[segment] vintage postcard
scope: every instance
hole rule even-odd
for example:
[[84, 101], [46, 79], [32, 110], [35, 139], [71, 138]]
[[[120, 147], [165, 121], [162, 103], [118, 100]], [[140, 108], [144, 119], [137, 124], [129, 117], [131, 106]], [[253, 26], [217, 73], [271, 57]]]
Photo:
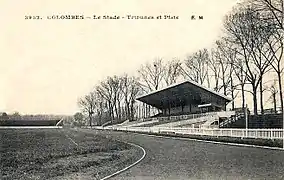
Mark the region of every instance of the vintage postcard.
[[179, 0], [175, 1], [157, 0], [51, 0], [47, 1], [25, 0], [0, 0], [0, 164], [0, 180], [94, 180], [189, 180], [284, 179], [284, 155], [283, 100], [284, 36], [283, 15], [284, 5], [283, 0]]

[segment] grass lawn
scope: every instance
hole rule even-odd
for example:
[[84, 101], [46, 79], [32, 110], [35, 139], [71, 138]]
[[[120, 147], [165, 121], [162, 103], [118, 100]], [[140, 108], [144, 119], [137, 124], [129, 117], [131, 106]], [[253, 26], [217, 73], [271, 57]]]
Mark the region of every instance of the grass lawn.
[[65, 179], [99, 179], [125, 167], [139, 159], [142, 155], [142, 151], [127, 144], [113, 140], [100, 134], [93, 134], [77, 131], [65, 129], [0, 129], [0, 154], [1, 158], [0, 167], [0, 179]]

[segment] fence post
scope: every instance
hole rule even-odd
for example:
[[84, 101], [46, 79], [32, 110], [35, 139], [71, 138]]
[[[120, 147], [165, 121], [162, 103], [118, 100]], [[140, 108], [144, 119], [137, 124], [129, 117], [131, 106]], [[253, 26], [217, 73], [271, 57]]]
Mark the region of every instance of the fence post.
[[257, 136], [258, 130], [256, 128], [255, 133], [255, 138], [257, 138]]
[[233, 130], [231, 128], [231, 137], [233, 137]]
[[246, 133], [247, 135], [248, 127], [248, 118], [247, 107], [247, 103], [246, 105], [245, 110], [245, 114], [246, 128]]

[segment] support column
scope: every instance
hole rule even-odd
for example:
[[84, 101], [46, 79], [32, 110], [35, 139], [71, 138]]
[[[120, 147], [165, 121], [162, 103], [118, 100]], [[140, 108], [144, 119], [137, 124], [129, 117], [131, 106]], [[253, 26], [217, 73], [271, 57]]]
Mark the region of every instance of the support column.
[[143, 118], [144, 120], [146, 116], [145, 111], [146, 113], [145, 108], [145, 103], [143, 103]]
[[170, 107], [171, 109], [171, 105], [169, 101], [168, 103], [168, 107], [169, 117], [168, 115], [169, 119], [171, 115]]

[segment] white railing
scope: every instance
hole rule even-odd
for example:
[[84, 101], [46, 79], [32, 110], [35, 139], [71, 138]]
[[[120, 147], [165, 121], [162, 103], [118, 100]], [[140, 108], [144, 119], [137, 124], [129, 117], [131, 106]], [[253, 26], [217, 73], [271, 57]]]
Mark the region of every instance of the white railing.
[[220, 117], [231, 117], [231, 116], [236, 114], [235, 111], [219, 111], [221, 112], [217, 112], [217, 115]]
[[150, 120], [152, 121], [138, 122], [131, 124], [126, 124], [125, 127], [131, 127], [140, 126], [152, 124], [159, 122], [158, 120]]
[[199, 135], [216, 136], [220, 136], [248, 138], [252, 138], [273, 139], [282, 139], [283, 137], [283, 129], [220, 129], [198, 128], [170, 128], [162, 127], [164, 128], [154, 127], [120, 127], [118, 128], [112, 128], [112, 130], [117, 130], [135, 132], [157, 133], [171, 133], [187, 135]]
[[220, 127], [223, 127], [227, 125], [237, 121], [244, 116], [242, 114], [238, 114], [238, 115], [230, 117], [224, 121], [220, 123]]
[[218, 112], [209, 112], [207, 113], [196, 114], [184, 115], [171, 116], [165, 117], [160, 117], [148, 118], [143, 121], [157, 120], [161, 121], [174, 120], [182, 120], [193, 119], [206, 116], [217, 115]]

